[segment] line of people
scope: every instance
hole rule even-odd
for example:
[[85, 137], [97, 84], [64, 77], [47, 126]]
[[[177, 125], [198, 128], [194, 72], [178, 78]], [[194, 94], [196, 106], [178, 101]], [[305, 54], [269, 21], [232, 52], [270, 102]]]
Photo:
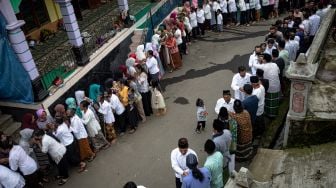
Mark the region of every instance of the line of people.
[[[215, 188], [220, 188], [224, 186], [223, 179], [223, 174], [226, 170], [231, 176], [235, 167], [235, 162], [242, 162], [251, 160], [254, 155], [253, 146], [253, 141], [261, 137], [265, 129], [265, 122], [264, 115], [273, 118], [277, 116], [281, 95], [285, 94], [287, 83], [284, 73], [291, 62], [295, 61], [299, 53], [305, 53], [310, 46], [320, 24], [320, 19], [317, 18], [325, 15], [330, 8], [329, 6], [324, 9], [319, 4], [319, 11], [310, 3], [301, 10], [306, 16], [310, 15], [309, 26], [314, 27], [308, 33], [301, 35], [305, 28], [303, 21], [292, 14], [295, 11], [290, 11], [288, 16], [282, 20], [278, 20], [270, 29], [270, 33], [266, 36], [265, 42], [256, 46], [253, 53], [246, 64], [251, 68], [251, 73], [248, 72], [245, 66], [238, 67], [238, 72], [232, 78], [231, 89], [235, 92], [232, 98], [230, 90], [223, 90], [223, 97], [217, 100], [215, 111], [218, 116], [213, 122], [213, 132], [212, 139], [207, 140], [204, 145], [204, 150], [208, 155], [203, 168], [199, 167], [199, 164], [196, 152], [189, 148], [188, 140], [184, 138], [179, 139], [178, 143], [178, 147], [171, 152], [171, 164], [175, 174], [175, 183], [177, 188], [206, 188], [210, 187]], [[203, 99], [197, 99], [196, 104], [197, 125], [195, 130], [198, 134], [206, 127], [207, 113]]]

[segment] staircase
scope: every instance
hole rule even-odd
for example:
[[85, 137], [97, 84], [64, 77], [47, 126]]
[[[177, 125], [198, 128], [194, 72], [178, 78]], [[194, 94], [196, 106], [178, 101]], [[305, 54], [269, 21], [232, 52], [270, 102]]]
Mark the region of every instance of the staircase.
[[144, 31], [146, 29], [137, 29], [135, 30], [134, 30], [132, 38], [131, 37], [132, 42], [130, 46], [129, 45], [130, 51], [131, 53], [135, 53], [136, 51], [137, 46], [141, 45], [142, 44], [143, 44]]
[[18, 140], [19, 136], [20, 126], [21, 128], [21, 123], [19, 122], [15, 122], [12, 117], [12, 115], [4, 114], [0, 111], [0, 131], [4, 132], [7, 135], [13, 136], [14, 140]]

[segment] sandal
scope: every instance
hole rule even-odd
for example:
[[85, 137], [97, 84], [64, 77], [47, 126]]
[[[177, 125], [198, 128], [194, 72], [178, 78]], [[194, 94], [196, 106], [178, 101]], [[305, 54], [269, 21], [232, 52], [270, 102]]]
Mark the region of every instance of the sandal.
[[83, 162], [81, 162], [81, 165], [79, 171], [78, 169], [78, 173], [80, 173], [86, 170], [86, 168], [87, 164]]
[[67, 179], [61, 179], [58, 183], [59, 186], [64, 185], [67, 181]]
[[88, 162], [91, 162], [95, 159], [96, 155], [97, 154], [93, 154], [88, 160]]

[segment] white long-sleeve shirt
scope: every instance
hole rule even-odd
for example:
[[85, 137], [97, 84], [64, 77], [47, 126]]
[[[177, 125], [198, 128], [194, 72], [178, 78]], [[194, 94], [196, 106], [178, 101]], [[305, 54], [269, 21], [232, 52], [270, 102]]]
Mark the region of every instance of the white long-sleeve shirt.
[[21, 188], [25, 186], [25, 181], [23, 177], [18, 173], [13, 171], [2, 165], [0, 165], [0, 187], [9, 188]]
[[211, 8], [209, 4], [206, 4], [204, 7], [204, 11], [205, 19], [206, 19], [210, 20], [211, 18]]
[[34, 173], [37, 169], [37, 165], [35, 161], [24, 151], [22, 147], [18, 145], [14, 145], [12, 149], [10, 150], [9, 155], [9, 164], [10, 168], [14, 171], [16, 171], [19, 169], [22, 173], [24, 175], [30, 175]]
[[152, 74], [153, 75], [159, 72], [160, 71], [158, 67], [158, 63], [155, 57], [153, 55], [152, 57], [148, 57], [146, 63], [146, 65], [148, 69], [149, 74]]
[[304, 25], [304, 34], [307, 36], [309, 36], [309, 33], [311, 25], [310, 21], [307, 19], [306, 19], [302, 21], [303, 27]]
[[256, 115], [259, 116], [263, 114], [264, 113], [264, 109], [265, 95], [265, 89], [261, 84], [259, 88], [254, 88], [252, 94], [253, 95], [257, 96], [258, 100], [258, 107]]
[[258, 65], [258, 64], [253, 66], [258, 69], [258, 68], [263, 70], [264, 72], [264, 78], [269, 80], [269, 87], [267, 93], [275, 93], [280, 91], [280, 84], [279, 75], [280, 71], [278, 65], [274, 63], [268, 62], [268, 63]]
[[222, 13], [228, 13], [228, 4], [226, 0], [220, 0], [219, 3]]
[[193, 12], [189, 15], [191, 27], [193, 28], [197, 27], [197, 19], [196, 12]]
[[67, 146], [73, 143], [74, 139], [70, 129], [67, 124], [63, 123], [57, 127], [57, 129], [54, 134], [60, 141], [64, 146]]
[[315, 36], [315, 35], [319, 28], [321, 19], [320, 18], [318, 15], [315, 14], [309, 17], [310, 24], [309, 33], [310, 36]]
[[197, 12], [196, 16], [197, 14], [197, 22], [200, 23], [204, 23], [205, 21], [204, 11], [202, 9], [198, 9]]
[[243, 101], [245, 97], [245, 94], [238, 89], [242, 87], [246, 84], [249, 84], [250, 82], [250, 78], [251, 74], [250, 73], [246, 73], [245, 77], [241, 77], [239, 73], [236, 73], [233, 77], [231, 85], [231, 87], [234, 91], [234, 98]]
[[89, 109], [88, 108], [86, 112], [82, 111], [83, 116], [82, 118], [82, 122], [86, 125], [89, 137], [95, 137], [101, 129], [100, 125], [95, 116], [93, 112]]
[[258, 57], [254, 51], [253, 54], [250, 55], [249, 62], [248, 64], [251, 69], [252, 75], [256, 75], [256, 68], [253, 67], [254, 64], [260, 64], [258, 58]]
[[237, 8], [235, 0], [229, 0], [228, 3], [228, 9], [230, 13], [235, 12], [237, 12]]
[[228, 103], [223, 99], [225, 98], [222, 98], [218, 99], [216, 103], [215, 110], [216, 114], [219, 114], [221, 107], [225, 107], [229, 112], [234, 112], [233, 106], [234, 102], [234, 100], [232, 97], [231, 99]]
[[104, 115], [104, 119], [105, 123], [111, 124], [115, 122], [115, 118], [112, 111], [112, 107], [110, 103], [105, 100], [104, 101], [103, 103], [99, 102], [100, 107], [98, 111], [102, 114]]
[[66, 151], [66, 147], [60, 143], [58, 142], [53, 138], [48, 135], [45, 134], [42, 139], [42, 146], [41, 151], [44, 153], [48, 153], [50, 156], [55, 162], [57, 164], [60, 162], [64, 155]]
[[71, 129], [74, 134], [74, 135], [78, 141], [79, 140], [85, 138], [89, 137], [88, 136], [87, 132], [83, 123], [82, 124], [82, 120], [75, 114], [71, 119]]
[[116, 113], [117, 115], [121, 115], [123, 112], [124, 114], [125, 108], [118, 97], [119, 96], [117, 96], [114, 94], [112, 94], [110, 99], [110, 103], [112, 108]]
[[183, 156], [179, 150], [179, 148], [175, 148], [171, 153], [171, 164], [173, 169], [175, 173], [175, 177], [180, 179], [184, 171], [189, 171], [189, 169], [186, 164], [186, 156], [191, 153], [197, 156], [197, 155], [194, 150], [190, 149], [188, 149], [187, 153], [184, 155]]

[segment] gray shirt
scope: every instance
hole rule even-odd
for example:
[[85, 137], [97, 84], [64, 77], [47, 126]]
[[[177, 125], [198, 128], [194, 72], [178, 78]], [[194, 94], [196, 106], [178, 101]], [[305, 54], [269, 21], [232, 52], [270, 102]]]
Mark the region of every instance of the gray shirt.
[[216, 151], [217, 151], [221, 152], [224, 158], [224, 166], [226, 166], [227, 165], [230, 154], [229, 151], [232, 138], [232, 135], [230, 131], [226, 129], [222, 132], [224, 133], [218, 133], [214, 135], [213, 136], [213, 140], [216, 146]]

